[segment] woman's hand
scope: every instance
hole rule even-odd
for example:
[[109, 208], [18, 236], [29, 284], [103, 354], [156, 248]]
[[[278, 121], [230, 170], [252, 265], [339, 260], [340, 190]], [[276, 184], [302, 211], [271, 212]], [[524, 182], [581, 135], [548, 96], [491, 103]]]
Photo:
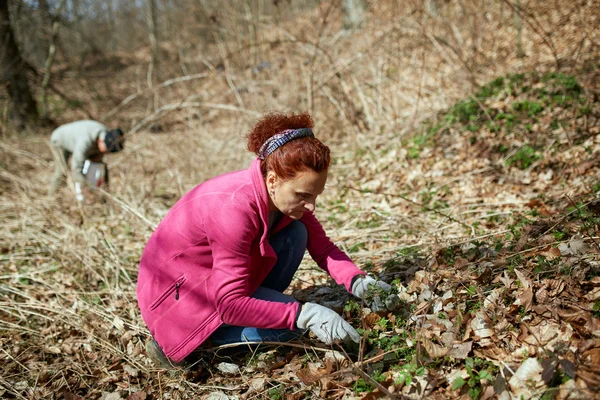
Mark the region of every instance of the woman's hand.
[[304, 329], [310, 329], [323, 343], [330, 344], [336, 341], [351, 341], [359, 343], [361, 338], [357, 331], [336, 312], [328, 308], [315, 303], [308, 302], [303, 305], [297, 320], [297, 327]]
[[352, 286], [352, 294], [357, 297], [363, 299], [370, 309], [371, 308], [374, 312], [385, 311], [387, 310], [392, 311], [398, 307], [400, 300], [398, 296], [392, 293], [392, 286], [380, 280], [377, 280], [370, 276], [361, 276], [356, 278]]

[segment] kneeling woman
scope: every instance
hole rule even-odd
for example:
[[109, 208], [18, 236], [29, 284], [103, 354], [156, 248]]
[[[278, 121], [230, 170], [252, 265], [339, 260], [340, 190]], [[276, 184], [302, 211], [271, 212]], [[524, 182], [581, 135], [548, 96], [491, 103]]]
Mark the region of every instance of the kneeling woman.
[[138, 277], [137, 296], [142, 315], [155, 341], [154, 346], [164, 359], [178, 363], [205, 342], [217, 345], [239, 342], [281, 341], [290, 340], [309, 328], [325, 344], [340, 340], [360, 341], [357, 331], [334, 311], [314, 303], [300, 304], [293, 298], [283, 293], [289, 285], [306, 249], [317, 264], [355, 296], [363, 297], [370, 284], [389, 290], [390, 286], [365, 275], [327, 236], [314, 214], [316, 199], [324, 191], [330, 160], [330, 151], [312, 132], [313, 122], [309, 114], [268, 114], [260, 120], [248, 135], [248, 149], [258, 155], [248, 169], [219, 176], [200, 184], [181, 198], [168, 213], [151, 236], [142, 255]]

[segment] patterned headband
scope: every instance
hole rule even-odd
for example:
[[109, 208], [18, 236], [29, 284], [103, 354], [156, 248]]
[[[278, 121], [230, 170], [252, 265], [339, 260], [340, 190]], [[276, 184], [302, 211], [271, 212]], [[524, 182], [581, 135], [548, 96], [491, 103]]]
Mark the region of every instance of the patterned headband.
[[263, 160], [269, 155], [275, 151], [276, 149], [294, 139], [305, 137], [314, 137], [312, 129], [308, 128], [302, 128], [298, 129], [288, 129], [274, 135], [268, 139], [261, 147], [258, 153], [258, 157]]

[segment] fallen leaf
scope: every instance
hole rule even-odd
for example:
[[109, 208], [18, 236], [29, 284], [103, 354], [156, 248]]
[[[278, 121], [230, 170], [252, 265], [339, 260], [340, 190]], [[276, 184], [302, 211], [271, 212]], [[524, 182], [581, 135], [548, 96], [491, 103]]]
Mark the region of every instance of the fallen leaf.
[[570, 361], [566, 359], [561, 359], [560, 362], [560, 366], [561, 368], [564, 372], [566, 374], [573, 379], [575, 379], [576, 375], [576, 368], [574, 364]]
[[121, 400], [122, 398], [119, 392], [115, 392], [111, 393], [105, 393], [107, 394], [100, 399], [104, 400]]
[[442, 346], [436, 344], [426, 338], [423, 338], [422, 341], [423, 346], [431, 358], [434, 359], [442, 357], [446, 355], [449, 351], [449, 349]]
[[539, 362], [534, 358], [527, 358], [521, 365], [510, 379], [509, 381], [509, 385], [513, 394], [516, 398], [534, 398], [535, 388], [541, 384], [542, 380], [541, 376], [543, 369]]
[[137, 377], [139, 372], [139, 370], [135, 368], [128, 364], [126, 364], [123, 368], [125, 372], [127, 372], [130, 376], [134, 377]]
[[310, 385], [315, 382], [316, 382], [321, 378], [320, 374], [316, 374], [312, 372], [309, 368], [304, 368], [296, 372], [297, 377], [306, 385]]
[[475, 335], [480, 338], [485, 338], [490, 337], [495, 333], [491, 327], [491, 321], [484, 312], [478, 311], [475, 315], [470, 324], [474, 334]]
[[127, 400], [145, 400], [147, 397], [147, 393], [144, 391], [139, 391], [141, 392], [137, 392], [130, 394], [127, 398]]
[[475, 278], [475, 281], [481, 284], [486, 284], [490, 282], [492, 278], [492, 270], [489, 266], [485, 266], [483, 271], [479, 276]]
[[267, 381], [266, 378], [262, 377], [257, 377], [259, 378], [253, 378], [249, 380], [248, 385], [253, 391], [258, 392], [262, 391], [264, 389], [266, 381]]
[[552, 380], [556, 371], [557, 367], [557, 361], [559, 361], [555, 358], [547, 359], [543, 360], [541, 364], [543, 369], [542, 374], [541, 376], [543, 381], [547, 384], [549, 384]]
[[[527, 313], [531, 308], [533, 300], [533, 292], [531, 287], [526, 287], [526, 288], [519, 290], [516, 295], [516, 299], [513, 305], [520, 311], [521, 306]], [[515, 310], [510, 310], [513, 311]]]
[[468, 355], [471, 351], [473, 342], [471, 341], [467, 342], [458, 344], [454, 344], [450, 350], [447, 355], [452, 358], [457, 359], [466, 359]]
[[559, 244], [558, 248], [562, 256], [571, 255], [576, 256], [585, 255], [587, 251], [587, 246], [582, 238], [576, 235], [571, 238], [571, 240], [567, 243], [563, 243]]
[[223, 362], [222, 362], [216, 365], [217, 369], [225, 374], [230, 375], [235, 375], [239, 374], [240, 370], [239, 366], [235, 364]]
[[459, 378], [464, 380], [468, 378], [469, 378], [469, 374], [466, 370], [466, 369], [463, 368], [459, 370], [455, 370], [450, 373], [445, 375], [447, 383], [451, 385]]
[[124, 321], [120, 318], [117, 316], [116, 315], [112, 323], [115, 328], [119, 331], [123, 331], [124, 327]]
[[48, 346], [44, 348], [45, 352], [53, 354], [61, 354], [61, 350], [59, 347], [55, 346]]
[[499, 278], [499, 282], [500, 281], [504, 284], [506, 288], [510, 289], [512, 284], [514, 281], [514, 279], [510, 278], [507, 271], [504, 271], [504, 272], [503, 276]]
[[597, 300], [600, 299], [600, 287], [597, 287], [585, 295], [584, 294], [584, 298], [592, 302]]
[[516, 269], [514, 271], [517, 276], [517, 277], [520, 282], [522, 290], [523, 289], [531, 288], [532, 285], [531, 282], [520, 270]]

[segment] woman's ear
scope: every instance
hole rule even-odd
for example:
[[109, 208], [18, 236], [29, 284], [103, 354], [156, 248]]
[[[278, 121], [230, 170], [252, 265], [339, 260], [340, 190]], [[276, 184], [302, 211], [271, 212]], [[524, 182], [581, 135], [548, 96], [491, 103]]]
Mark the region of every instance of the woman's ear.
[[278, 178], [275, 172], [273, 171], [268, 171], [266, 177], [265, 181], [266, 183], [267, 191], [270, 193], [276, 188], [277, 184]]

